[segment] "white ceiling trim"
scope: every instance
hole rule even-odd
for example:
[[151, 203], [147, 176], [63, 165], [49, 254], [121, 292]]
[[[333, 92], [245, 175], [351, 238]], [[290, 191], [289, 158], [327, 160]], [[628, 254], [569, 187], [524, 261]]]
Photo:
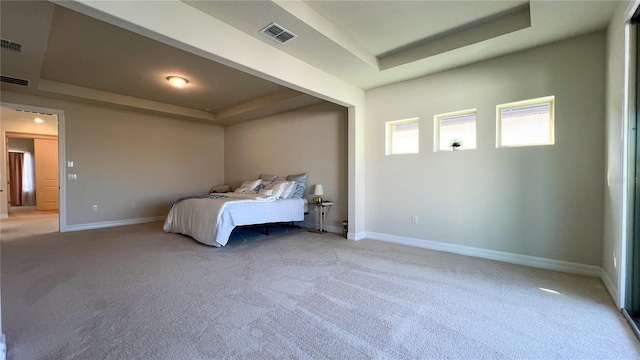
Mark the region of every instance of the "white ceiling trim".
[[389, 52], [378, 57], [381, 69], [384, 70], [440, 54], [501, 36], [510, 33], [527, 28], [531, 26], [531, 16], [529, 4], [525, 5], [452, 29], [448, 31]]
[[[378, 60], [376, 56], [368, 51], [341, 30], [334, 24], [321, 15], [302, 1], [280, 0], [273, 0], [273, 2], [323, 35], [354, 55], [374, 69], [379, 70]], [[305, 39], [298, 39], [303, 41]]]
[[108, 104], [160, 114], [169, 114], [183, 118], [215, 122], [215, 115], [205, 111], [188, 108], [124, 95], [73, 85], [44, 79], [40, 79], [38, 86], [38, 90], [51, 93], [55, 96], [60, 95], [78, 99], [84, 99], [99, 103]]

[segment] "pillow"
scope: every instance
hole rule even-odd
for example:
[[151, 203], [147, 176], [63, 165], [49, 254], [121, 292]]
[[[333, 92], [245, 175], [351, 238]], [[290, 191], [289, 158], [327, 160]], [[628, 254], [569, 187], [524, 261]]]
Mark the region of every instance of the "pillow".
[[286, 182], [272, 182], [272, 183], [266, 186], [263, 190], [272, 190], [272, 195], [276, 197], [276, 198], [280, 198], [284, 189], [287, 184]]
[[236, 189], [235, 189], [234, 193], [243, 193], [248, 190], [247, 189], [246, 187], [245, 187], [240, 187]]
[[290, 181], [294, 181], [298, 184], [297, 185], [292, 196], [292, 197], [301, 198], [303, 197], [305, 193], [306, 185], [307, 174], [305, 173], [303, 174], [293, 175], [289, 175], [286, 179]]
[[286, 184], [281, 195], [281, 198], [286, 199], [291, 197], [294, 192], [294, 191], [296, 188], [297, 183], [294, 181], [286, 181]]
[[275, 175], [261, 174], [260, 177], [261, 181], [257, 187], [256, 190], [258, 190], [262, 189], [276, 179], [277, 176]]
[[220, 193], [229, 192], [230, 190], [230, 189], [229, 185], [216, 185], [211, 188], [209, 193]]
[[258, 190], [262, 189], [271, 183], [271, 181], [261, 180], [261, 182], [260, 183], [256, 189]]
[[242, 185], [240, 185], [240, 188], [247, 188], [248, 191], [254, 191], [260, 185], [261, 181], [262, 180], [259, 179], [255, 180], [249, 180], [242, 183]]
[[275, 175], [273, 175], [261, 174], [259, 178], [262, 180], [264, 180], [266, 182], [271, 182], [275, 180], [277, 176]]
[[258, 191], [258, 195], [265, 196], [269, 196], [273, 194], [273, 189], [261, 189]]

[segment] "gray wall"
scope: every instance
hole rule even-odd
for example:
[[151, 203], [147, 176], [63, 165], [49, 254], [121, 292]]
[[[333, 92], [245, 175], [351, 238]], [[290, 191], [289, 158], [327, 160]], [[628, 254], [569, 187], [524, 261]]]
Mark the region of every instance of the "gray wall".
[[[77, 181], [67, 181], [66, 205], [67, 209], [67, 225], [142, 218], [166, 215], [170, 203], [180, 196], [206, 193], [212, 184], [224, 182], [224, 129], [218, 126], [125, 110], [6, 92], [2, 92], [2, 101], [37, 106], [65, 111], [66, 161], [74, 160], [74, 168], [68, 168], [67, 173], [77, 173]], [[100, 211], [92, 212], [92, 204], [97, 204]]]
[[[341, 221], [347, 218], [347, 177], [346, 108], [328, 103], [324, 103], [299, 110], [225, 127], [225, 181], [233, 187], [239, 186], [243, 181], [257, 178], [262, 173], [284, 176], [301, 173], [308, 173], [306, 197], [312, 201], [314, 185], [319, 183], [323, 185], [325, 198], [335, 202], [328, 216], [328, 225], [339, 226]], [[315, 223], [315, 216], [306, 220]]]
[[[602, 259], [604, 151], [605, 33], [599, 32], [441, 73], [367, 91], [366, 103], [366, 192], [367, 196], [366, 231], [468, 246], [600, 266]], [[556, 96], [556, 144], [552, 146], [495, 148], [495, 105], [549, 95]], [[478, 108], [477, 133], [478, 149], [469, 151], [433, 153], [433, 115], [470, 108]], [[385, 121], [420, 117], [420, 154], [384, 156]], [[411, 214], [419, 215], [419, 223], [411, 224]]]

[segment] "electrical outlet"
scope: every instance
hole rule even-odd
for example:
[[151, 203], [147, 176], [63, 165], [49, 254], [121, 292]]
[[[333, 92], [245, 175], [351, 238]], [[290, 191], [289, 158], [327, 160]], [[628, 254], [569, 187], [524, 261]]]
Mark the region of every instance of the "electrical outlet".
[[418, 222], [418, 215], [412, 215], [411, 218], [411, 222], [415, 224], [419, 223]]
[[92, 208], [93, 211], [96, 212], [98, 211], [98, 205], [93, 205]]

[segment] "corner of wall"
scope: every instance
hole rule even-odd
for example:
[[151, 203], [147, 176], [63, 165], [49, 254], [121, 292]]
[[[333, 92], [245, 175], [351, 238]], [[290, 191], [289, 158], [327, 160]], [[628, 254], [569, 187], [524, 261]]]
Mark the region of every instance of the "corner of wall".
[[600, 278], [615, 304], [617, 308], [621, 308], [618, 294], [619, 294], [618, 288], [616, 287], [609, 277], [604, 269], [601, 269]]

